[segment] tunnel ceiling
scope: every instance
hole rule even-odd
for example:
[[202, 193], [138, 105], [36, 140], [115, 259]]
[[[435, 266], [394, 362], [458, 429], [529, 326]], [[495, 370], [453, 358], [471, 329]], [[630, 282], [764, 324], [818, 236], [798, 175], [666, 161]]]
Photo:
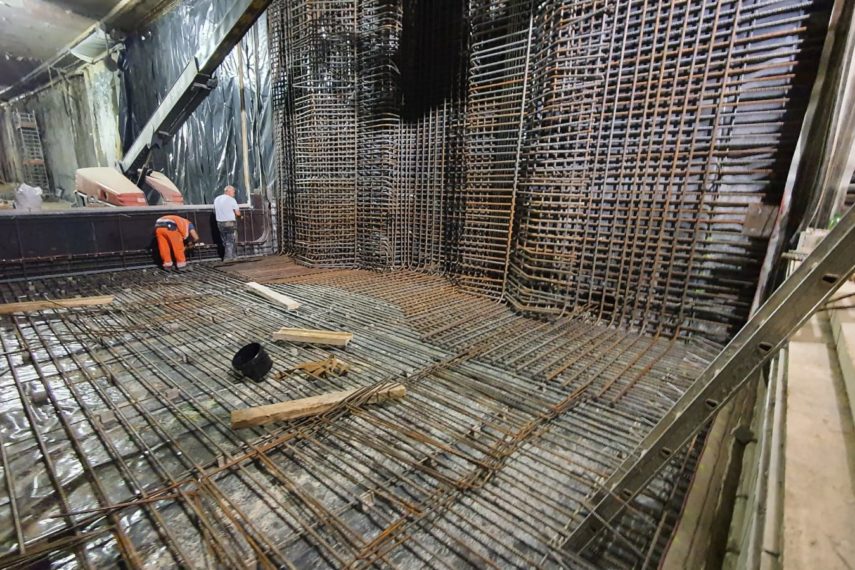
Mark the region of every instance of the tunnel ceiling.
[[129, 31], [150, 21], [151, 16], [160, 12], [173, 3], [173, 0], [0, 0], [0, 91], [15, 84], [22, 78], [59, 53], [94, 24], [109, 16], [108, 29], [119, 29]]

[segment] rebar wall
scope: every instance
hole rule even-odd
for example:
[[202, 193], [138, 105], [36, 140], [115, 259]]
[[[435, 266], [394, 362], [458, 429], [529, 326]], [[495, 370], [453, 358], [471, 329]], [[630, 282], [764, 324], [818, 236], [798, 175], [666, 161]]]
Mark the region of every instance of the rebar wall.
[[534, 31], [532, 2], [495, 2], [491, 0], [472, 0], [470, 4], [471, 52], [465, 142], [466, 211], [461, 243], [461, 282], [468, 288], [482, 291], [498, 297], [504, 295], [504, 283], [511, 246], [511, 225], [514, 217], [516, 188], [519, 181], [522, 145], [525, 135], [523, 124], [529, 85], [529, 68]]
[[[466, 289], [506, 300], [519, 309], [542, 315], [583, 308], [599, 319], [655, 334], [684, 336], [697, 333], [725, 341], [747, 316], [767, 241], [768, 216], [774, 215], [801, 123], [829, 5], [827, 0], [692, 0], [676, 2], [649, 0], [458, 0], [430, 4], [413, 0], [280, 0], [273, 8], [296, 34], [277, 40], [276, 18], [270, 18], [280, 59], [277, 83], [290, 85], [280, 122], [293, 122], [294, 140], [279, 137], [281, 169], [297, 174], [280, 177], [283, 208], [295, 211], [285, 245], [307, 263], [322, 265], [358, 265], [376, 268], [404, 267], [452, 273]], [[461, 88], [436, 93], [437, 67], [452, 67], [469, 62], [457, 75]], [[464, 30], [465, 40], [435, 37], [455, 22]], [[325, 80], [305, 81], [306, 72], [327, 72]], [[407, 29], [433, 30], [413, 40]]]
[[419, 0], [405, 2], [401, 49], [398, 59], [402, 79], [400, 139], [394, 169], [396, 187], [395, 216], [396, 250], [400, 252], [395, 265], [427, 271], [441, 271], [456, 272], [460, 259], [459, 245], [462, 225], [463, 153], [466, 52], [465, 5], [461, 0]]
[[290, 247], [300, 258], [319, 265], [338, 266], [355, 265], [357, 260], [357, 238], [358, 140], [357, 110], [359, 90], [357, 67], [357, 28], [359, 24], [356, 0], [303, 2], [278, 2], [271, 6], [269, 17], [276, 62], [274, 66], [274, 102], [279, 169], [281, 189], [279, 208], [282, 232]]
[[658, 2], [627, 0], [622, 2], [547, 2], [536, 12], [540, 43], [532, 67], [524, 177], [517, 188], [518, 225], [508, 278], [509, 295], [521, 308], [556, 310], [570, 294], [571, 306], [591, 305], [598, 317], [655, 332], [700, 331], [725, 338], [747, 315], [766, 244], [765, 238], [750, 236], [748, 213], [750, 205], [779, 202], [807, 91], [795, 86], [806, 54], [801, 52], [812, 2], [774, 1]]
[[359, 13], [358, 58], [359, 68], [358, 91], [358, 161], [357, 208], [358, 221], [357, 250], [360, 264], [369, 267], [388, 267], [394, 262], [394, 252], [391, 237], [392, 218], [390, 214], [394, 164], [393, 157], [397, 146], [400, 117], [397, 93], [398, 71], [392, 59], [398, 52], [402, 21], [401, 5], [397, 0], [366, 0], [360, 3]]

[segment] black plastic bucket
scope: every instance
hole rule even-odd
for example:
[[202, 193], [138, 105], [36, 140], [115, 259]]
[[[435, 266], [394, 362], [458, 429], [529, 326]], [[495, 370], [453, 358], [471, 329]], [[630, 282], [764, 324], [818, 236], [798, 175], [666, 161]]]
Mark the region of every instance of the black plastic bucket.
[[273, 364], [271, 359], [262, 346], [258, 343], [251, 343], [241, 348], [234, 356], [232, 360], [232, 367], [238, 373], [255, 381], [261, 381], [270, 370]]

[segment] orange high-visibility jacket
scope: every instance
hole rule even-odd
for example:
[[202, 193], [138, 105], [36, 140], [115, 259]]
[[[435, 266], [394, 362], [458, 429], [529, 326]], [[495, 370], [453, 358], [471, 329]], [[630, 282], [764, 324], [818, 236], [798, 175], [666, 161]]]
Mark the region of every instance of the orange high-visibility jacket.
[[166, 227], [173, 231], [179, 231], [184, 240], [188, 239], [191, 230], [196, 228], [193, 223], [186, 219], [176, 215], [167, 215], [159, 218], [156, 222], [156, 227]]

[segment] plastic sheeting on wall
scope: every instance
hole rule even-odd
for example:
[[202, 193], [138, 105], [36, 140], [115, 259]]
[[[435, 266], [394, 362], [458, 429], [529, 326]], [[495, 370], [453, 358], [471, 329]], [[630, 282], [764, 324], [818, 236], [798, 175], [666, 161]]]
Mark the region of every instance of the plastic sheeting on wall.
[[[241, 122], [239, 60], [236, 47], [215, 73], [219, 84], [194, 112], [164, 148], [153, 150], [149, 166], [168, 175], [183, 192], [186, 202], [197, 204], [211, 203], [228, 183], [238, 188], [238, 201], [246, 201], [248, 195], [244, 175]], [[149, 28], [126, 39], [127, 50], [122, 66], [124, 73], [122, 132], [123, 148], [128, 148], [190, 59], [198, 53], [207, 53], [216, 42], [215, 32], [233, 0], [186, 0], [159, 19]], [[272, 188], [274, 176], [269, 64], [266, 16], [262, 16], [242, 41], [244, 97], [247, 121], [247, 141], [251, 189]]]

